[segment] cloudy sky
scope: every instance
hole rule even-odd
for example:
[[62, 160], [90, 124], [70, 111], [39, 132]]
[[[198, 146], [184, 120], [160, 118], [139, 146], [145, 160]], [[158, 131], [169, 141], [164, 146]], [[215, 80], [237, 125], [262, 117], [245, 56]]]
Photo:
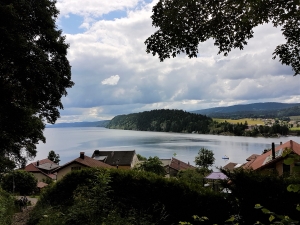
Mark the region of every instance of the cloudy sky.
[[217, 54], [218, 50], [211, 40], [200, 44], [198, 58], [190, 59], [184, 55], [160, 62], [158, 58], [146, 53], [146, 47], [144, 42], [156, 29], [152, 27], [151, 14], [152, 8], [158, 0], [86, 0], [82, 1], [74, 0], [57, 0], [57, 7], [60, 11], [60, 15], [57, 21], [57, 27], [62, 30], [70, 47], [68, 53], [68, 58], [72, 67], [72, 79], [75, 83], [74, 87], [68, 90], [68, 95], [62, 99], [65, 108], [61, 112], [61, 117], [57, 122], [95, 121], [109, 119], [117, 115], [146, 111], [154, 109], [181, 109], [189, 111], [214, 107], [261, 102], [275, 102], [300, 103], [300, 75], [294, 77], [291, 68], [280, 64], [278, 59], [272, 61], [272, 53], [278, 44], [285, 42], [279, 28], [274, 28], [268, 24], [257, 27], [253, 37], [243, 51], [234, 50], [226, 57]]

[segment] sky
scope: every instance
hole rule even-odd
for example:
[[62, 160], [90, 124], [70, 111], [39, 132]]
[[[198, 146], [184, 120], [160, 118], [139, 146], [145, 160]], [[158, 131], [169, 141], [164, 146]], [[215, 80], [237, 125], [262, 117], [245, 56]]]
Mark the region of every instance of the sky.
[[57, 4], [60, 14], [56, 22], [57, 28], [62, 30], [66, 38], [66, 42], [70, 45], [67, 56], [72, 68], [72, 79], [76, 84], [68, 92], [68, 96], [61, 98], [65, 109], [60, 111], [61, 116], [56, 123], [108, 120], [117, 115], [147, 111], [155, 109], [179, 109], [190, 111], [215, 107], [265, 102], [300, 103], [300, 75], [294, 76], [291, 68], [280, 63], [278, 59], [272, 60], [272, 54], [277, 45], [285, 42], [279, 27], [275, 28], [270, 24], [264, 24], [254, 29], [254, 36], [243, 50], [232, 50], [227, 57], [217, 54], [218, 50], [213, 44], [212, 39], [200, 44], [198, 57], [190, 59], [184, 54], [168, 59], [162, 62], [155, 56], [146, 53], [146, 47], [144, 41], [157, 30], [152, 24], [151, 18], [152, 8], [159, 1], [143, 0], [86, 0], [82, 1], [74, 0], [58, 0]]

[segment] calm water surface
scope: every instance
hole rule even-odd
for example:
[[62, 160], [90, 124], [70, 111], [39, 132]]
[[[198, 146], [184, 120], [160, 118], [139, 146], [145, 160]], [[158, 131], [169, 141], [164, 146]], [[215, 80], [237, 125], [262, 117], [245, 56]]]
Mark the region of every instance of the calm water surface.
[[[207, 135], [172, 133], [137, 131], [130, 131], [91, 127], [81, 128], [46, 128], [44, 134], [46, 138], [46, 144], [41, 143], [36, 146], [38, 151], [36, 159], [46, 158], [50, 150], [53, 150], [60, 155], [61, 160], [60, 165], [79, 157], [79, 152], [83, 151], [86, 155], [91, 156], [94, 150], [134, 150], [139, 154], [146, 157], [153, 156], [157, 156], [160, 158], [171, 158], [176, 152], [176, 158], [194, 165], [194, 160], [200, 148], [203, 147], [212, 150], [216, 159], [215, 166], [223, 166], [230, 162], [244, 163], [246, 158], [253, 154], [261, 154], [264, 149], [271, 148], [272, 141], [277, 145], [281, 142], [285, 142], [289, 140], [293, 140], [300, 143], [300, 137], [296, 137], [292, 136], [288, 137], [272, 138], [257, 138], [229, 136]], [[225, 155], [229, 157], [228, 161], [221, 159]]]

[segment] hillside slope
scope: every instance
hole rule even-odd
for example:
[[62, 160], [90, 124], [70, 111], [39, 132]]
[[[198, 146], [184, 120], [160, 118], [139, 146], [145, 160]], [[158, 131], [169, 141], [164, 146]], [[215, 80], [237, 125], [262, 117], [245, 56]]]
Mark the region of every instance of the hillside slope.
[[189, 133], [195, 131], [199, 133], [209, 133], [209, 125], [212, 121], [212, 119], [206, 116], [196, 114], [182, 111], [184, 110], [176, 110], [162, 109], [160, 110], [155, 110], [125, 115], [120, 115], [113, 118], [107, 126], [107, 128], [116, 129], [132, 130], [149, 131], [179, 132], [187, 132]]
[[269, 118], [282, 117], [286, 117], [300, 115], [300, 103], [283, 103], [269, 102], [267, 103], [257, 103], [241, 105], [237, 105], [225, 107], [219, 107], [200, 110], [192, 111], [192, 113], [200, 114], [215, 118], [237, 118], [254, 117]]

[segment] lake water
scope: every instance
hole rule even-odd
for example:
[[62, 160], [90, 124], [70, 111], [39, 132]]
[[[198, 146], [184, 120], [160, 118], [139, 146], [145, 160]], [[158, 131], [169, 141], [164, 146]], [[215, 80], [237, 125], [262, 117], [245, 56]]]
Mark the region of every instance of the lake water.
[[[53, 150], [60, 155], [60, 166], [80, 156], [79, 153], [83, 151], [87, 156], [91, 156], [95, 149], [104, 150], [134, 150], [139, 154], [146, 157], [153, 156], [157, 156], [160, 158], [171, 158], [175, 152], [176, 158], [194, 165], [194, 160], [200, 148], [203, 147], [212, 150], [216, 159], [215, 166], [223, 166], [230, 162], [242, 163], [246, 162], [246, 158], [253, 154], [261, 154], [264, 149], [270, 148], [273, 141], [277, 146], [281, 142], [292, 140], [300, 143], [300, 137], [296, 137], [292, 136], [288, 137], [272, 138], [258, 138], [229, 136], [190, 134], [172, 133], [137, 131], [118, 130], [93, 127], [82, 127], [80, 128], [46, 128], [44, 134], [46, 138], [46, 144], [41, 143], [37, 145], [38, 154], [35, 160], [47, 158], [49, 151]], [[221, 159], [225, 155], [229, 157], [228, 161]]]

